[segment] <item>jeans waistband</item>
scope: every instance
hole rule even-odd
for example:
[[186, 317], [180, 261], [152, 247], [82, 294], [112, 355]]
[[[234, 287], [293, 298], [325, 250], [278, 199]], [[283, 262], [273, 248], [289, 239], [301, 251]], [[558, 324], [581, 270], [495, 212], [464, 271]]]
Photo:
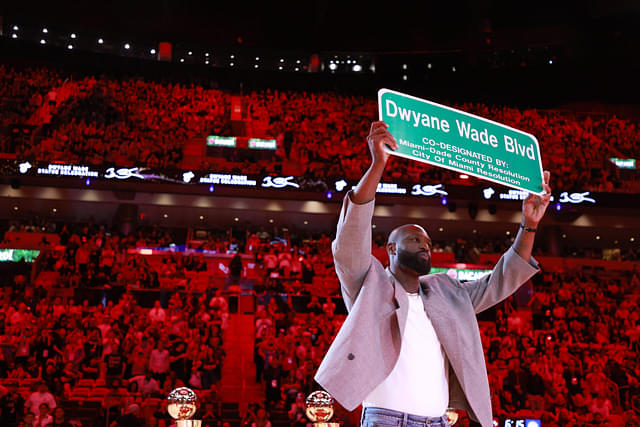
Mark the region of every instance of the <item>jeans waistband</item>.
[[427, 425], [440, 424], [444, 426], [448, 426], [446, 414], [438, 417], [429, 417], [416, 415], [388, 409], [375, 407], [365, 407], [362, 414], [363, 418], [367, 415], [382, 415], [389, 417], [397, 418], [406, 422], [409, 421], [415, 423], [419, 423]]

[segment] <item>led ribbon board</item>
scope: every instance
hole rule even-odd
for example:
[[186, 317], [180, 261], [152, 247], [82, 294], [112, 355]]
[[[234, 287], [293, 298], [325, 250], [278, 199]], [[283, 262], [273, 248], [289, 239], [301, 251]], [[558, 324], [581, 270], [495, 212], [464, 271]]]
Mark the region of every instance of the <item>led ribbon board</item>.
[[274, 139], [267, 139], [253, 138], [248, 139], [248, 149], [256, 149], [277, 150], [277, 141]]
[[538, 194], [542, 194], [542, 167], [538, 140], [532, 135], [478, 116], [408, 95], [386, 89], [380, 89], [378, 95], [379, 117], [389, 126], [389, 130], [398, 143], [398, 150], [389, 152], [395, 155], [449, 169], [484, 179], [517, 189]]
[[618, 168], [623, 169], [629, 169], [633, 170], [636, 169], [636, 159], [624, 159], [612, 157], [613, 158], [609, 158], [610, 161], [615, 164]]
[[39, 250], [21, 249], [0, 249], [0, 262], [22, 262], [22, 261], [31, 263], [35, 261], [38, 256], [40, 252]]
[[206, 138], [207, 146], [224, 147], [236, 148], [236, 137], [227, 137], [211, 135]]
[[430, 273], [445, 273], [449, 276], [455, 279], [460, 280], [464, 280], [466, 281], [479, 279], [487, 274], [491, 273], [492, 270], [488, 269], [476, 269], [456, 268], [436, 267], [432, 267]]

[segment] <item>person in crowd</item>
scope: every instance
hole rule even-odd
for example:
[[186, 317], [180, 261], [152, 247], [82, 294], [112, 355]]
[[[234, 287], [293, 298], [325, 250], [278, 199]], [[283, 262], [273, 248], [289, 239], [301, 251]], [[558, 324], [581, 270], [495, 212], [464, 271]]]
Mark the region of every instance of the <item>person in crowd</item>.
[[53, 394], [50, 393], [47, 386], [45, 382], [41, 381], [42, 382], [37, 383], [37, 390], [30, 394], [28, 398], [25, 403], [25, 407], [29, 410], [36, 416], [38, 416], [40, 412], [40, 405], [43, 403], [47, 404], [49, 409], [53, 409], [57, 407], [57, 404]]
[[155, 322], [164, 323], [166, 319], [166, 313], [164, 309], [163, 309], [159, 300], [155, 300], [154, 307], [149, 311], [148, 315], [151, 322]]
[[46, 427], [50, 425], [53, 421], [53, 417], [50, 413], [50, 409], [48, 404], [46, 402], [42, 402], [39, 407], [39, 412], [35, 418], [34, 426], [39, 427]]
[[129, 383], [135, 382], [137, 385], [137, 390], [145, 396], [147, 396], [160, 393], [160, 388], [158, 383], [151, 375], [151, 371], [147, 370], [144, 375], [138, 375], [133, 377], [129, 379]]
[[25, 404], [25, 400], [17, 390], [17, 387], [11, 387], [4, 396], [0, 397], [0, 425], [11, 427], [15, 427], [24, 413]]
[[267, 411], [263, 408], [259, 408], [256, 413], [256, 417], [254, 422], [252, 422], [251, 427], [271, 427], [272, 425]]
[[157, 347], [152, 350], [149, 359], [149, 369], [153, 378], [159, 381], [161, 387], [163, 388], [164, 382], [168, 375], [170, 366], [169, 351], [165, 347], [165, 342], [161, 339], [157, 343]]
[[53, 420], [49, 425], [49, 426], [54, 427], [72, 427], [72, 424], [66, 420], [65, 410], [61, 407], [56, 407], [53, 413]]
[[119, 417], [111, 423], [110, 427], [144, 427], [141, 418], [140, 419], [141, 414], [140, 405], [133, 403], [128, 406], [125, 413]]

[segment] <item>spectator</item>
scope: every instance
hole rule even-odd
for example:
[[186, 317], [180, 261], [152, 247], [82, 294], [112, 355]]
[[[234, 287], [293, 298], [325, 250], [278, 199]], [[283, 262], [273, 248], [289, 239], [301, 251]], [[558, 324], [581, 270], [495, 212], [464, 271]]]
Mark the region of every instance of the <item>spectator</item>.
[[140, 409], [139, 405], [135, 404], [130, 404], [127, 408], [126, 412], [115, 420], [110, 427], [143, 427], [143, 424], [140, 419]]
[[160, 393], [160, 388], [158, 383], [151, 375], [150, 371], [146, 371], [145, 375], [139, 375], [131, 378], [128, 382], [135, 382], [137, 385], [137, 390], [145, 396], [147, 396]]
[[159, 300], [155, 300], [154, 307], [149, 311], [148, 315], [151, 322], [155, 322], [164, 323], [166, 319], [166, 314], [165, 310], [161, 307], [161, 304]]
[[46, 402], [42, 402], [39, 406], [39, 414], [35, 417], [34, 426], [37, 427], [46, 427], [53, 423], [53, 418], [50, 413], [50, 409], [48, 404]]
[[268, 420], [268, 415], [267, 411], [263, 408], [259, 408], [257, 411], [255, 420], [251, 425], [251, 427], [271, 427], [272, 425], [269, 419]]
[[54, 396], [48, 391], [48, 386], [42, 381], [37, 384], [37, 391], [34, 391], [28, 398], [25, 403], [26, 408], [28, 409], [37, 417], [40, 413], [40, 405], [43, 403], [47, 404], [48, 408], [51, 409], [51, 408], [55, 409], [57, 406]]
[[54, 411], [53, 416], [53, 420], [51, 424], [49, 425], [52, 427], [72, 427], [72, 424], [67, 421], [66, 422], [64, 409], [60, 407], [57, 407]]
[[11, 388], [0, 400], [0, 425], [9, 427], [16, 426], [19, 420], [24, 413], [25, 401], [23, 397], [17, 392], [16, 388]]
[[168, 374], [170, 365], [169, 358], [169, 352], [164, 346], [164, 341], [158, 340], [157, 347], [152, 350], [149, 361], [149, 369], [153, 378], [159, 381], [161, 387], [163, 387], [165, 379], [166, 379]]

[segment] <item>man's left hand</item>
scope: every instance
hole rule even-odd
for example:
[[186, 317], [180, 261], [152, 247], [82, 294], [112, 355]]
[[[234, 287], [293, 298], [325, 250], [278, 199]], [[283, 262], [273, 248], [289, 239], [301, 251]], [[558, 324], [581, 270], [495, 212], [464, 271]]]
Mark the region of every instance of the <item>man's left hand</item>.
[[550, 201], [551, 193], [551, 187], [549, 186], [550, 172], [548, 171], [544, 171], [543, 176], [543, 181], [542, 186], [544, 191], [544, 195], [530, 194], [523, 202], [523, 206], [522, 210], [523, 214], [523, 226], [535, 229], [542, 218]]

